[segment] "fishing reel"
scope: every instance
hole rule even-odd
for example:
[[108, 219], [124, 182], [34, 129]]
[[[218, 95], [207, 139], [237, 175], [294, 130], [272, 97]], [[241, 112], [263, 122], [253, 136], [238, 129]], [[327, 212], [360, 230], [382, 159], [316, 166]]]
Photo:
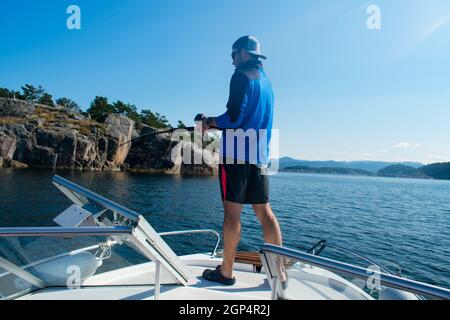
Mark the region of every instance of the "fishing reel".
[[203, 121], [206, 117], [204, 114], [197, 114], [194, 119], [195, 122]]
[[[194, 119], [195, 123], [201, 122], [205, 119], [206, 119], [210, 120], [203, 114], [197, 114], [195, 118]], [[210, 125], [210, 121], [207, 121], [207, 123], [208, 127], [212, 129], [216, 129], [221, 130], [218, 128]]]

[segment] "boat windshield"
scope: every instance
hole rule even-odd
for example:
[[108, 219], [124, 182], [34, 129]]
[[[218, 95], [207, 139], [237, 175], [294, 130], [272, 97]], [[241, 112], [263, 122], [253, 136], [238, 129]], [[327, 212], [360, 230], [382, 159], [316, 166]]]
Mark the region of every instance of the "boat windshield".
[[67, 287], [121, 285], [156, 285], [159, 291], [160, 284], [177, 284], [186, 285], [190, 279], [190, 275], [185, 265], [143, 216], [133, 211], [59, 176], [54, 176], [53, 183], [74, 203], [54, 219], [60, 227], [26, 228], [0, 228], [0, 298], [16, 298], [39, 289], [50, 287]]
[[123, 279], [120, 275], [128, 271], [132, 274], [130, 269], [140, 264], [150, 261], [133, 243], [131, 234], [124, 232], [123, 234], [89, 235], [88, 236], [72, 234], [52, 236], [0, 237], [0, 297], [4, 299], [13, 298], [47, 287], [61, 287], [76, 288], [81, 286], [108, 285], [149, 285], [154, 283], [155, 277], [150, 275], [151, 268], [147, 269], [147, 276]]
[[28, 293], [40, 289], [36, 286], [22, 278], [10, 273], [6, 270], [0, 267], [0, 300], [11, 299], [17, 298]]

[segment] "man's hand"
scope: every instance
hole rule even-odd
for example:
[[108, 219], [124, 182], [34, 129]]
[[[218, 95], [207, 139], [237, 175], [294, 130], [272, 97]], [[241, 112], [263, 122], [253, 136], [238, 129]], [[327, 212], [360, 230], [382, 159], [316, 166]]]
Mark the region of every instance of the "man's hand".
[[203, 133], [208, 130], [212, 128], [216, 128], [217, 126], [214, 117], [207, 117], [202, 114], [200, 114], [196, 116], [195, 120], [197, 127], [197, 129], [201, 129]]
[[204, 132], [205, 130], [205, 124], [207, 117], [203, 114], [197, 114], [194, 120], [196, 124], [196, 130]]
[[208, 130], [209, 130], [210, 126], [210, 118], [206, 117], [204, 119], [203, 117], [202, 124], [202, 133], [203, 133]]

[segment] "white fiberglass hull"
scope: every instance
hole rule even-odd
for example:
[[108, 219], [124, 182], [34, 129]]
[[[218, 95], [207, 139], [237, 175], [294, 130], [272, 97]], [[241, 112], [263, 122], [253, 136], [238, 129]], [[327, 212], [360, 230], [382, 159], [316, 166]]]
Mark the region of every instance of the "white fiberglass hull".
[[[271, 300], [271, 288], [263, 269], [260, 273], [254, 272], [253, 267], [249, 265], [237, 263], [235, 269], [236, 284], [232, 286], [225, 286], [202, 279], [201, 274], [205, 268], [213, 268], [221, 263], [221, 259], [212, 258], [206, 253], [180, 257], [189, 269], [193, 278], [187, 286], [164, 284], [164, 272], [162, 276], [160, 293], [158, 299], [163, 300]], [[47, 288], [19, 298], [25, 300], [155, 300], [155, 287], [153, 283], [155, 276], [155, 264], [151, 262], [131, 267], [115, 270], [94, 276], [85, 281], [79, 289], [57, 288]], [[290, 274], [289, 285], [296, 294], [293, 298], [301, 300], [327, 300], [372, 299], [369, 295], [348, 281], [326, 270], [309, 266], [302, 266]], [[141, 285], [147, 281], [148, 285]]]

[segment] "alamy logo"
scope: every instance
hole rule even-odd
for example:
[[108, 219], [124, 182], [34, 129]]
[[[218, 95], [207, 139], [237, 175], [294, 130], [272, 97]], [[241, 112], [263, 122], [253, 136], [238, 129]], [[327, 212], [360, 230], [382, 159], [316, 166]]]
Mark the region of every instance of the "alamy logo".
[[75, 5], [71, 5], [67, 8], [66, 13], [70, 15], [67, 19], [66, 24], [66, 25], [69, 30], [80, 30], [81, 28], [81, 10], [79, 6]]
[[369, 275], [368, 280], [367, 278], [366, 284], [367, 288], [372, 291], [380, 291], [381, 289], [381, 275], [380, 277], [381, 270], [379, 266], [375, 265], [372, 265], [367, 268], [367, 272]]
[[[201, 128], [193, 133], [184, 129], [177, 129], [172, 133], [171, 138], [175, 145], [171, 151], [171, 160], [175, 165], [188, 164], [198, 165], [205, 164], [213, 166], [224, 161], [228, 164], [242, 164], [246, 162], [266, 166], [270, 161], [270, 170], [262, 170], [267, 174], [272, 175], [277, 173], [279, 168], [279, 130], [276, 129], [268, 130], [263, 129], [259, 130], [249, 129], [245, 130], [239, 129], [228, 129], [222, 132], [222, 139], [218, 139], [217, 135], [214, 140], [207, 132], [203, 133]], [[271, 146], [269, 156], [269, 142]]]
[[381, 10], [379, 6], [375, 5], [371, 5], [367, 8], [366, 12], [369, 16], [366, 24], [368, 29], [371, 30], [381, 30]]
[[79, 289], [81, 285], [81, 270], [79, 266], [75, 265], [72, 265], [67, 268], [66, 273], [70, 275], [67, 278], [66, 284], [68, 289]]

